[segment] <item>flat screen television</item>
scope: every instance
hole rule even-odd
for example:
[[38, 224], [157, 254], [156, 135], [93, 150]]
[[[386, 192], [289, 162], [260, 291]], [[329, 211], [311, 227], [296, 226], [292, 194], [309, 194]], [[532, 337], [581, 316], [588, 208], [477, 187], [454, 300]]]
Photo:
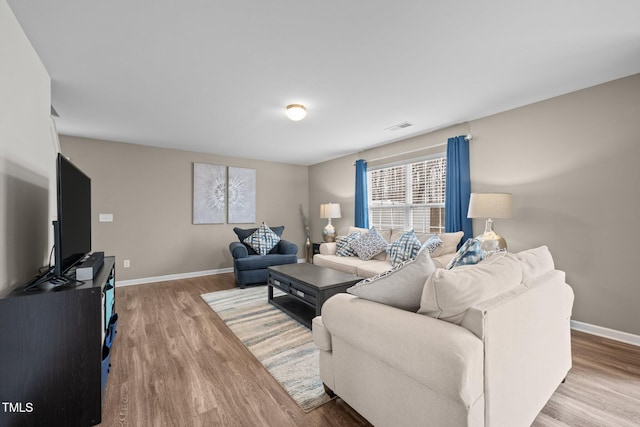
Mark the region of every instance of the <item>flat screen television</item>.
[[52, 276], [63, 277], [70, 268], [91, 251], [91, 179], [61, 154], [57, 154], [57, 221], [54, 221], [54, 244], [55, 264]]

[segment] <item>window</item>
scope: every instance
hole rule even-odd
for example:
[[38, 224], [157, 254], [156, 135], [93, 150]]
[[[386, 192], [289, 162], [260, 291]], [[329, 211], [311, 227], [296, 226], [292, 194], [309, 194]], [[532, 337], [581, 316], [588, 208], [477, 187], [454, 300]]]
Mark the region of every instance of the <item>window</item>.
[[446, 177], [446, 156], [439, 157], [416, 162], [381, 168], [368, 171], [369, 205], [369, 223], [379, 229], [409, 229], [413, 228], [416, 232], [431, 233], [444, 233], [444, 212]]

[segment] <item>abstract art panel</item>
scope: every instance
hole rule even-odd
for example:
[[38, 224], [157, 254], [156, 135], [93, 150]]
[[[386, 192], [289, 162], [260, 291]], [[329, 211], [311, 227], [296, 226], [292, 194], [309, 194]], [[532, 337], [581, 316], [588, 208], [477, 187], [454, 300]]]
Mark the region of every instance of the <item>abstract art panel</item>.
[[199, 163], [193, 163], [193, 224], [218, 224], [225, 223], [226, 203], [225, 205], [226, 185], [226, 167], [223, 166]]
[[255, 223], [256, 219], [256, 170], [246, 168], [228, 167], [228, 223]]

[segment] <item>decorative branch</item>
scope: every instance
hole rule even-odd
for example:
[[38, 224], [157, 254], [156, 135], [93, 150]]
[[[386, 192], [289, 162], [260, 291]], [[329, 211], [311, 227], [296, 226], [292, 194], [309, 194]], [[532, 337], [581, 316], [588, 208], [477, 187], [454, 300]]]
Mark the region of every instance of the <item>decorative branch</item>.
[[310, 231], [308, 218], [304, 213], [303, 208], [301, 204], [299, 205], [299, 209], [303, 225], [305, 232], [306, 237], [309, 238], [309, 229]]

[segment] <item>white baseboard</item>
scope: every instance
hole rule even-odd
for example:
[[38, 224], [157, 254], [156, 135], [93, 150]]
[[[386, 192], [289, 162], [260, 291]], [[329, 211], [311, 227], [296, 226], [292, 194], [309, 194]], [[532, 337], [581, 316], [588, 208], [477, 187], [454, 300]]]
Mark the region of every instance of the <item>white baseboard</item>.
[[599, 326], [577, 321], [571, 320], [570, 324], [572, 329], [598, 336], [638, 346], [640, 346], [640, 336]]
[[166, 281], [197, 277], [220, 274], [226, 273], [233, 272], [233, 267], [228, 267], [230, 268], [225, 268], [210, 270], [195, 272], [184, 273], [161, 276], [143, 278], [119, 281], [116, 282], [116, 286], [127, 286]]
[[[224, 268], [204, 271], [175, 274], [143, 278], [117, 281], [116, 286], [127, 286], [159, 282], [189, 278], [220, 274], [233, 272], [233, 267]], [[305, 259], [299, 258], [297, 263], [302, 263], [306, 262]]]

